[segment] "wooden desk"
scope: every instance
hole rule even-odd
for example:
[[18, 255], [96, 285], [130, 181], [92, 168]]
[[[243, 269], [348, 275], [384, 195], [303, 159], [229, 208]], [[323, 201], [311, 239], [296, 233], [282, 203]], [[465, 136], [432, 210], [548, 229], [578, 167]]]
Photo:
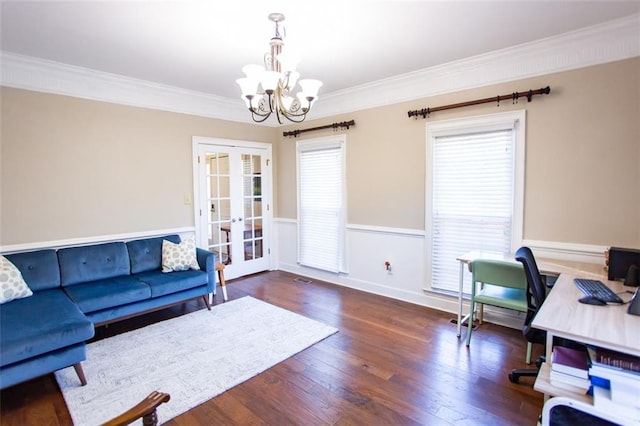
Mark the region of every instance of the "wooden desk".
[[[583, 278], [606, 279], [606, 274], [600, 264], [541, 258], [536, 258], [536, 262], [541, 274], [556, 276], [565, 273], [573, 273], [578, 274]], [[460, 265], [459, 276], [458, 302], [457, 323], [457, 337], [461, 337], [461, 324], [469, 319], [470, 313], [463, 317], [462, 312], [464, 273], [465, 264], [471, 273], [471, 261], [475, 259], [484, 259], [510, 261], [515, 263], [516, 261], [513, 256], [506, 256], [503, 254], [487, 252], [474, 251], [470, 251], [456, 258]]]
[[[552, 359], [553, 341], [555, 336], [611, 349], [640, 357], [640, 316], [626, 314], [628, 304], [599, 306], [578, 303], [578, 299], [585, 296], [573, 282], [574, 278], [589, 278], [601, 280], [615, 292], [635, 291], [635, 287], [624, 286], [621, 282], [607, 280], [607, 276], [601, 265], [552, 259], [536, 258], [536, 262], [541, 273], [549, 275], [560, 275], [532, 323], [532, 327], [547, 331], [546, 352], [546, 361], [542, 366], [537, 376], [534, 389], [545, 394], [545, 401], [551, 396], [563, 396], [588, 404], [598, 416], [623, 424], [640, 425], [640, 419], [621, 418], [619, 413], [600, 413], [593, 405], [593, 397], [576, 393], [566, 389], [553, 386], [550, 382], [550, 363]], [[470, 266], [471, 260], [481, 258], [514, 261], [515, 259], [492, 253], [470, 252], [456, 258], [460, 263], [459, 303], [458, 320], [458, 338], [460, 333], [462, 306], [463, 268], [465, 264]], [[620, 296], [625, 301], [631, 300], [632, 294]]]
[[[552, 386], [549, 379], [552, 344], [554, 336], [566, 338], [579, 342], [611, 349], [640, 357], [640, 316], [631, 315], [626, 313], [628, 305], [615, 305], [599, 306], [583, 304], [576, 301], [584, 295], [572, 281], [577, 277], [581, 278], [586, 276], [579, 273], [562, 273], [559, 277], [533, 321], [532, 326], [539, 329], [547, 331], [546, 354], [547, 359], [539, 373], [533, 388], [545, 394], [545, 399], [551, 396], [566, 396], [592, 404], [591, 396], [576, 394], [570, 391]], [[598, 278], [617, 293], [635, 290], [635, 287], [628, 287], [617, 281], [608, 281], [605, 276]], [[620, 296], [625, 301], [630, 300], [632, 294]]]

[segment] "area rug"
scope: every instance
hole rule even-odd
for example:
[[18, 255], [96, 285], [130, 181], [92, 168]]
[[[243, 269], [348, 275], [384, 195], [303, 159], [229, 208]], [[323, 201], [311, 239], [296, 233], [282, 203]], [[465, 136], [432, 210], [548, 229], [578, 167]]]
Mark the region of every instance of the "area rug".
[[155, 389], [170, 394], [170, 401], [160, 406], [157, 413], [161, 424], [262, 372], [338, 331], [338, 329], [248, 296], [213, 307], [211, 311], [202, 310], [89, 344], [87, 348], [87, 360], [82, 363], [88, 383], [82, 387], [72, 366], [55, 373], [75, 426], [97, 425], [117, 416], [139, 402]]

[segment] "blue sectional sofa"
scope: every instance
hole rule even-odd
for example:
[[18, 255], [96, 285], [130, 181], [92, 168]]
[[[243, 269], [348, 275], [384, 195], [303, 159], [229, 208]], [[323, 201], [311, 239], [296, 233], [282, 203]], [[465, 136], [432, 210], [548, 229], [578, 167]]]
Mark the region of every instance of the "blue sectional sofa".
[[181, 242], [178, 234], [125, 242], [114, 242], [58, 249], [50, 249], [4, 255], [19, 270], [34, 295], [0, 304], [0, 389], [73, 365], [82, 384], [87, 384], [80, 362], [86, 359], [85, 342], [94, 336], [94, 327], [202, 297], [209, 310], [208, 294], [215, 294], [215, 254], [196, 247], [197, 262], [200, 269], [162, 273], [162, 249], [163, 239], [176, 244]]

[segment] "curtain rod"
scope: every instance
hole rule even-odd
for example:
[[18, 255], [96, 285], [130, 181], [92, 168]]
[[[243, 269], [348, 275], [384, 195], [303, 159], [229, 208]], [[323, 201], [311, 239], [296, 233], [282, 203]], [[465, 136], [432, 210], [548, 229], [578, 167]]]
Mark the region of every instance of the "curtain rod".
[[416, 116], [416, 120], [420, 114], [424, 118], [426, 118], [433, 112], [451, 109], [469, 106], [492, 102], [497, 102], [499, 107], [499, 101], [510, 99], [515, 103], [517, 102], [520, 97], [526, 97], [529, 103], [534, 95], [546, 94], [550, 94], [550, 86], [536, 90], [531, 90], [524, 92], [516, 92], [506, 95], [500, 95], [493, 97], [470, 101], [452, 104], [431, 108], [425, 108], [418, 110], [408, 111], [408, 117]]
[[296, 137], [302, 133], [312, 131], [327, 129], [331, 128], [335, 130], [339, 128], [344, 128], [349, 129], [350, 126], [355, 126], [355, 120], [351, 120], [349, 121], [338, 122], [331, 124], [312, 128], [296, 130], [285, 132], [283, 132], [283, 136], [292, 136]]

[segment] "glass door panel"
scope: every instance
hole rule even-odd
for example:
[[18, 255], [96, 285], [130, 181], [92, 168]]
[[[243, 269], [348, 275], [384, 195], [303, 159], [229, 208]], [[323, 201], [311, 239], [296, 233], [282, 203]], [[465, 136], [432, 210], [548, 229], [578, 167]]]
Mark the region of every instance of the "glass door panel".
[[230, 200], [231, 192], [229, 174], [229, 156], [227, 153], [213, 152], [209, 152], [205, 154], [206, 181], [208, 182], [207, 189], [207, 206], [209, 209], [208, 222], [209, 240], [208, 249], [216, 254], [217, 260], [225, 264], [230, 263], [231, 243], [229, 232], [230, 232], [231, 217]]
[[261, 155], [242, 154], [243, 184], [243, 204], [244, 226], [243, 244], [244, 250], [244, 260], [248, 261], [261, 258], [263, 256], [262, 221], [263, 214], [262, 207], [262, 196]]

